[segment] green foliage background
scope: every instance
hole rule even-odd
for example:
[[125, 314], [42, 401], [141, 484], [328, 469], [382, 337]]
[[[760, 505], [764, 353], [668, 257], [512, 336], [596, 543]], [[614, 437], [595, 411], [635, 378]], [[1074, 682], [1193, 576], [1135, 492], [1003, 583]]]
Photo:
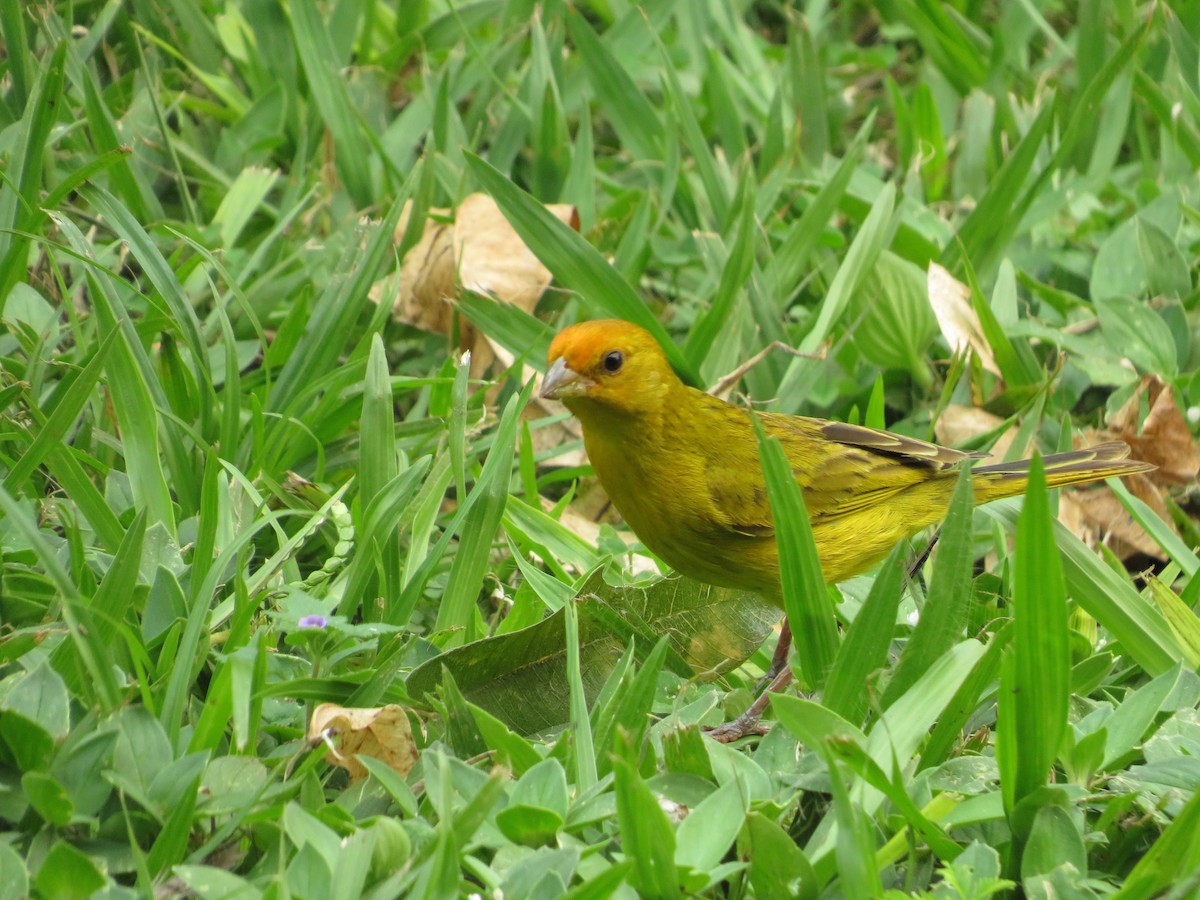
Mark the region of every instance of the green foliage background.
[[[1051, 519], [1055, 500], [1036, 484], [1027, 502], [953, 508], [927, 583], [903, 579], [904, 548], [878, 571], [832, 590], [841, 629], [823, 692], [772, 701], [777, 727], [764, 739], [720, 746], [700, 731], [744, 707], [770, 655], [757, 602], [634, 575], [635, 537], [606, 525], [594, 546], [559, 521], [581, 470], [551, 467], [538, 435], [555, 420], [528, 416], [519, 364], [540, 367], [553, 330], [578, 319], [614, 314], [655, 328], [686, 378], [709, 385], [776, 340], [825, 358], [769, 353], [739, 387], [776, 409], [858, 420], [926, 438], [948, 404], [980, 402], [1018, 430], [1017, 450], [1057, 450], [1133, 397], [1143, 374], [1161, 377], [1188, 413], [1200, 408], [1196, 271], [1200, 240], [1200, 3], [1173, 2], [654, 2], [147, 0], [29, 4], [3, 0], [0, 24], [0, 897], [41, 896], [715, 896], [1194, 896], [1200, 889], [1198, 535], [1185, 485], [1169, 503], [1178, 535], [1126, 490], [1119, 497], [1162, 549], [1159, 581], [1135, 582], [1106, 550], [1097, 555]], [[463, 297], [458, 311], [518, 358], [489, 385], [472, 384], [453, 339], [402, 326], [370, 294], [419, 236], [393, 237], [404, 205], [449, 207], [477, 190], [489, 192], [557, 280], [534, 317], [481, 297]], [[304, 745], [306, 715], [321, 701], [411, 707], [422, 760], [405, 780], [377, 764], [359, 785]], [[926, 302], [925, 269], [936, 261], [966, 283], [1003, 378], [951, 357]], [[711, 684], [695, 678], [698, 644], [750, 658]], [[546, 202], [576, 204], [580, 235], [548, 220]], [[535, 669], [527, 626], [537, 626], [553, 666]], [[566, 726], [529, 735], [531, 707]]]

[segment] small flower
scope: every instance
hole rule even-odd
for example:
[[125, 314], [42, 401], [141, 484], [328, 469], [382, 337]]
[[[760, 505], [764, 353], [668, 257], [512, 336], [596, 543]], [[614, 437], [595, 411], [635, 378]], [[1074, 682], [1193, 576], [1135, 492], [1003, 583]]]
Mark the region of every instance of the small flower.
[[316, 614], [312, 615], [307, 615], [299, 619], [298, 623], [299, 629], [312, 629], [317, 630], [326, 628], [328, 621], [325, 616]]

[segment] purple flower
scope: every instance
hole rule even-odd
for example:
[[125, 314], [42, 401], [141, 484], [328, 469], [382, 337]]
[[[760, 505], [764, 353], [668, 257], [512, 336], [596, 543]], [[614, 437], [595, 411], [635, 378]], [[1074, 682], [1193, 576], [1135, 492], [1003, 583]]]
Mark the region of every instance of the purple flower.
[[322, 629], [326, 627], [328, 623], [326, 616], [315, 614], [313, 615], [307, 615], [299, 619], [298, 623], [299, 629]]

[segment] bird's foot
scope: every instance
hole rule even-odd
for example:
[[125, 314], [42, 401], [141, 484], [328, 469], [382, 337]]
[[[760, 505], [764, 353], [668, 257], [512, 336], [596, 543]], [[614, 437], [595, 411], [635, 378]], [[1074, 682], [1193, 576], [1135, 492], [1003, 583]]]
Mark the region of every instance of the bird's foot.
[[785, 668], [782, 672], [778, 673], [767, 688], [746, 711], [733, 721], [716, 727], [708, 731], [709, 736], [718, 742], [729, 743], [749, 735], [765, 735], [771, 728], [760, 721], [772, 694], [780, 691], [790, 684], [793, 678], [790, 668]]
[[748, 710], [734, 720], [712, 728], [707, 732], [709, 737], [718, 742], [725, 743], [733, 742], [750, 735], [763, 736], [770, 730], [770, 726], [761, 721], [761, 713], [756, 713]]

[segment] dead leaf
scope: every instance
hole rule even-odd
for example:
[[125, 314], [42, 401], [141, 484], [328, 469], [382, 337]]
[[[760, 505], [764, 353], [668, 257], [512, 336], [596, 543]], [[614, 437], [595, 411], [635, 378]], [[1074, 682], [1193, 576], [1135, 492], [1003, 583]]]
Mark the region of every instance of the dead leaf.
[[[959, 404], [949, 404], [940, 415], [935, 424], [935, 435], [938, 442], [950, 446], [959, 446], [975, 438], [993, 431], [1003, 425], [1004, 419], [977, 407]], [[1002, 459], [1017, 436], [1017, 428], [1013, 426], [1003, 432], [987, 452], [997, 460]]]
[[[532, 311], [552, 276], [523, 241], [505, 218], [492, 198], [484, 194], [474, 194], [467, 197], [460, 206], [455, 218], [455, 242], [459, 263], [459, 278], [464, 289], [494, 296], [527, 312]], [[568, 226], [578, 229], [579, 222], [576, 207], [566, 204], [550, 204], [546, 208]]]
[[330, 762], [347, 770], [352, 782], [366, 778], [367, 771], [355, 757], [357, 753], [377, 759], [385, 763], [403, 778], [416, 764], [419, 755], [413, 737], [407, 714], [403, 707], [393, 704], [376, 708], [348, 708], [325, 702], [315, 709], [308, 730], [308, 744], [314, 747], [324, 742], [328, 748], [326, 757]]
[[1001, 373], [996, 363], [990, 347], [984, 338], [978, 317], [970, 303], [970, 289], [951, 275], [946, 269], [935, 263], [930, 263], [927, 275], [929, 301], [942, 333], [955, 354], [962, 353], [969, 349], [974, 351], [983, 367], [999, 377]]
[[[1103, 436], [1123, 440], [1130, 445], [1133, 458], [1153, 463], [1159, 468], [1149, 474], [1150, 479], [1161, 485], [1190, 485], [1200, 474], [1200, 452], [1182, 411], [1175, 399], [1172, 386], [1153, 375], [1145, 375], [1135, 393], [1120, 410], [1111, 417]], [[1139, 416], [1144, 403], [1150, 408], [1139, 432]]]
[[[453, 251], [453, 225], [433, 218], [448, 215], [449, 210], [431, 209], [422, 236], [404, 257], [401, 266], [399, 290], [392, 303], [393, 317], [402, 322], [425, 331], [444, 334], [450, 334], [452, 320], [452, 310], [446, 301], [453, 296], [457, 269]], [[394, 239], [399, 242], [406, 228], [411, 204], [411, 200], [402, 215]], [[375, 287], [380, 293], [385, 282], [377, 282]]]
[[[1069, 530], [1090, 546], [1102, 542], [1123, 562], [1138, 553], [1157, 559], [1163, 559], [1163, 551], [1130, 515], [1115, 494], [1105, 488], [1065, 489], [1059, 505], [1059, 518]], [[1131, 492], [1148, 505], [1166, 522], [1170, 522], [1161, 490], [1148, 476], [1155, 473], [1142, 473], [1123, 479]]]
[[[493, 296], [530, 313], [553, 278], [504, 217], [494, 200], [485, 194], [473, 194], [464, 199], [456, 211], [431, 207], [421, 239], [405, 256], [401, 266], [399, 290], [391, 302], [395, 319], [426, 331], [450, 335], [455, 313], [451, 304], [460, 289]], [[460, 323], [460, 350], [472, 350], [472, 377], [482, 376], [491, 366], [497, 350], [464, 319]], [[565, 223], [576, 229], [580, 226], [575, 206], [553, 203], [546, 208]], [[411, 205], [404, 212], [396, 229], [397, 243], [408, 226]], [[378, 301], [382, 301], [387, 280], [376, 283], [371, 294]]]

